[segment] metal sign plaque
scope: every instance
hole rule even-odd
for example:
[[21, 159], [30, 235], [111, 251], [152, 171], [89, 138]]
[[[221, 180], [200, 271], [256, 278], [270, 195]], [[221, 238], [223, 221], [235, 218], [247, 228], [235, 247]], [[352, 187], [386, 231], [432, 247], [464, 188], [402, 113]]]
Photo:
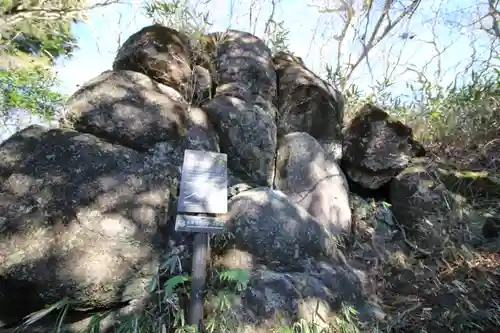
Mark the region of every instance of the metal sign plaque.
[[222, 217], [203, 216], [189, 215], [180, 215], [180, 214], [176, 216], [175, 231], [195, 232], [212, 233], [217, 233], [222, 232], [226, 230], [226, 220]]
[[227, 213], [227, 188], [228, 184], [227, 175], [227, 155], [219, 153], [193, 150], [185, 150], [179, 192], [179, 197], [177, 210], [176, 225], [176, 231], [201, 232], [213, 233], [225, 230], [225, 223], [223, 218], [214, 216]]
[[185, 150], [183, 165], [181, 176], [179, 201], [177, 209], [179, 213], [227, 214], [227, 155], [225, 154], [193, 150]]

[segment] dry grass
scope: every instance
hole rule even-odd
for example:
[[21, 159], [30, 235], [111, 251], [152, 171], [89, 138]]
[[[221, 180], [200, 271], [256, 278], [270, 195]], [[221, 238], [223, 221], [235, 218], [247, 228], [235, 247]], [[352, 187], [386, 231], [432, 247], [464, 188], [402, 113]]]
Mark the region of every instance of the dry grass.
[[[457, 201], [446, 210], [441, 209], [428, 217], [428, 223], [416, 223], [414, 232], [410, 235], [402, 234], [402, 239], [396, 240], [387, 239], [387, 228], [380, 229], [378, 218], [358, 225], [358, 244], [354, 252], [350, 254], [350, 258], [373, 256], [377, 258], [372, 270], [378, 281], [373, 290], [387, 316], [385, 320], [371, 326], [383, 332], [497, 332], [500, 325], [500, 238], [489, 240], [482, 237], [481, 228], [487, 216], [500, 216], [500, 204], [499, 199], [471, 193], [465, 202]], [[464, 91], [453, 94], [446, 100], [440, 102], [441, 114], [432, 118], [419, 115], [400, 116], [401, 120], [413, 128], [416, 137], [427, 146], [432, 161], [446, 162], [458, 169], [475, 170], [498, 178], [500, 170], [500, 92], [498, 78], [487, 86], [474, 86], [468, 91], [472, 96], [466, 96]], [[380, 211], [387, 210], [380, 205], [372, 208], [372, 216], [380, 215]], [[436, 174], [429, 171], [428, 178], [437, 181]], [[450, 198], [436, 198], [445, 202]]]
[[[471, 244], [465, 239], [476, 239], [470, 235], [476, 231], [450, 220], [445, 223], [435, 223], [433, 228], [427, 228], [427, 232], [439, 234], [445, 229], [449, 232], [448, 239], [438, 243], [429, 242], [433, 237], [426, 237], [426, 233], [421, 233], [421, 238], [409, 240], [406, 235], [394, 240], [387, 236], [390, 229], [377, 219], [371, 219], [366, 223], [359, 223], [358, 228], [358, 241], [354, 251], [349, 256], [352, 260], [373, 258], [369, 264], [372, 278], [374, 298], [377, 299], [387, 316], [382, 322], [370, 324], [372, 330], [375, 326], [381, 332], [496, 332], [500, 324], [500, 240]], [[380, 205], [372, 208], [372, 216], [381, 215], [380, 212], [388, 210]]]

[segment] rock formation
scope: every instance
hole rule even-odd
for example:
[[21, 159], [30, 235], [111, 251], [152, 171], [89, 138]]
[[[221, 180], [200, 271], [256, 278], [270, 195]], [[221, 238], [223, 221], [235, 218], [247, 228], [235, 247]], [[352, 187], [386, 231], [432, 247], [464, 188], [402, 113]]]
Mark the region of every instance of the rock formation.
[[364, 187], [371, 189], [377, 189], [389, 182], [396, 175], [406, 167], [412, 158], [425, 155], [425, 150], [419, 143], [414, 140], [411, 128], [391, 118], [386, 112], [375, 106], [366, 104], [354, 118], [345, 132], [344, 152], [345, 170], [350, 178]]
[[[228, 238], [214, 242], [213, 267], [242, 268], [250, 272], [249, 284], [234, 302], [233, 313], [239, 325], [234, 332], [244, 332], [249, 326], [253, 332], [291, 323], [301, 318], [309, 320], [320, 301], [324, 318], [332, 317], [343, 302], [355, 306], [362, 320], [382, 319], [384, 315], [371, 300], [372, 293], [365, 260], [346, 260], [346, 243], [356, 224], [376, 218], [359, 210], [365, 200], [348, 191], [347, 178], [371, 190], [389, 183], [396, 217], [409, 232], [420, 222], [422, 212], [415, 201], [437, 201], [429, 197], [415, 199], [415, 191], [422, 189], [411, 170], [413, 158], [424, 155], [425, 149], [413, 139], [411, 130], [375, 106], [366, 105], [346, 129], [343, 123], [344, 98], [340, 92], [308, 70], [300, 58], [282, 53], [273, 56], [262, 40], [248, 33], [234, 30], [205, 36], [200, 40], [193, 40], [170, 28], [154, 24], [134, 34], [122, 45], [110, 70], [87, 82], [68, 99], [59, 130], [31, 126], [15, 134], [0, 145], [0, 332], [19, 326], [25, 316], [66, 298], [72, 300], [65, 327], [67, 332], [77, 332], [90, 323], [92, 314], [113, 311], [101, 323], [101, 331], [112, 328], [121, 317], [139, 312], [149, 305], [152, 297], [147, 284], [158, 275], [159, 268], [173, 253], [181, 258], [182, 270], [160, 272], [160, 279], [186, 272], [190, 258], [190, 235], [176, 233], [173, 227], [180, 170], [184, 149], [224, 152], [228, 155], [229, 189]], [[30, 326], [31, 332], [49, 332], [55, 318], [49, 317]], [[496, 183], [484, 180], [476, 191], [486, 188], [495, 195]], [[404, 208], [411, 204], [418, 209], [410, 211]]]
[[309, 134], [322, 144], [325, 150], [334, 160], [339, 161], [342, 156], [342, 133], [344, 113], [344, 98], [341, 93], [305, 67], [301, 58], [280, 52], [273, 57], [279, 86], [278, 97], [278, 107], [279, 111], [278, 132], [280, 136], [295, 132], [304, 132]]

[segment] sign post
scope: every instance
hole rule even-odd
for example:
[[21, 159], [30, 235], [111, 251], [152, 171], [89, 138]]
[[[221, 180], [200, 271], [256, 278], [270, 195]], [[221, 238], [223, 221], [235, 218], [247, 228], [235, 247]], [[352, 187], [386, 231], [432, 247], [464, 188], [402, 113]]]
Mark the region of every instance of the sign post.
[[192, 287], [188, 320], [188, 324], [197, 326], [199, 331], [203, 329], [203, 313], [204, 299], [203, 294], [206, 281], [207, 260], [210, 252], [209, 233], [223, 232], [225, 228], [225, 221], [222, 215], [226, 214], [228, 209], [227, 200], [227, 155], [219, 153], [193, 150], [185, 150], [180, 185], [175, 230], [179, 231], [196, 233], [193, 245], [192, 276]]

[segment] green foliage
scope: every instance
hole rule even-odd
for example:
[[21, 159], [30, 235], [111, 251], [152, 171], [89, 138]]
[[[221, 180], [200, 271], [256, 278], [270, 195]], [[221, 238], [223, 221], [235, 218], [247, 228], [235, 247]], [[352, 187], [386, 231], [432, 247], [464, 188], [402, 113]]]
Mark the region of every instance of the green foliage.
[[21, 1], [17, 0], [1, 0], [0, 5], [0, 43], [4, 46], [0, 52], [0, 64], [3, 68], [0, 72], [0, 83], [2, 87], [2, 93], [0, 97], [0, 114], [4, 121], [12, 117], [12, 110], [20, 109], [51, 121], [67, 97], [52, 90], [57, 82], [54, 74], [46, 65], [52, 65], [57, 57], [70, 55], [76, 48], [75, 39], [71, 33], [71, 23], [82, 18], [82, 10], [87, 2], [80, 0], [50, 0], [46, 1], [36, 0]]
[[357, 325], [357, 317], [358, 313], [352, 306], [343, 305], [339, 314], [334, 318], [327, 325], [311, 322], [301, 319], [295, 323], [290, 327], [279, 328], [278, 333], [353, 333], [359, 333], [361, 332]]
[[170, 278], [165, 282], [164, 286], [164, 290], [167, 295], [172, 295], [175, 289], [179, 286], [190, 280], [190, 277], [183, 275], [177, 275], [179, 276], [174, 276]]
[[246, 289], [249, 281], [249, 273], [247, 270], [241, 269], [230, 269], [224, 271], [219, 274], [219, 277], [221, 281], [226, 281], [235, 282], [237, 287], [236, 288], [237, 291], [242, 291]]
[[282, 52], [290, 52], [289, 47], [289, 32], [284, 26], [284, 22], [282, 21], [280, 22], [270, 21], [266, 27], [266, 33], [268, 37], [266, 39], [266, 43], [273, 53]]
[[161, 24], [178, 30], [190, 36], [199, 36], [204, 34], [210, 25], [209, 18], [209, 13], [201, 13], [192, 8], [189, 7], [186, 0], [174, 0], [167, 2], [163, 0], [154, 0], [143, 5], [143, 10], [146, 17], [150, 18], [154, 23]]
[[57, 82], [54, 74], [51, 70], [40, 67], [26, 68], [4, 70], [0, 71], [0, 84], [3, 89], [0, 98], [0, 111], [3, 116], [10, 110], [15, 109], [24, 109], [47, 120], [52, 120], [59, 109], [67, 97], [52, 90]]
[[25, 317], [25, 319], [21, 327], [23, 329], [27, 328], [31, 325], [40, 320], [49, 314], [53, 312], [58, 311], [58, 315], [54, 329], [55, 332], [60, 332], [64, 323], [64, 320], [70, 307], [70, 301], [66, 298], [59, 301], [39, 311], [32, 313]]
[[34, 54], [50, 58], [52, 60], [62, 55], [70, 55], [74, 50], [76, 46], [76, 41], [74, 37], [71, 33], [71, 23], [76, 22], [83, 18], [82, 11], [87, 2], [80, 0], [53, 0], [45, 1], [33, 0], [29, 1], [9, 0], [4, 0], [0, 2], [0, 20], [5, 23], [0, 29], [0, 42], [8, 47], [7, 51], [12, 52], [19, 51], [30, 54]]

